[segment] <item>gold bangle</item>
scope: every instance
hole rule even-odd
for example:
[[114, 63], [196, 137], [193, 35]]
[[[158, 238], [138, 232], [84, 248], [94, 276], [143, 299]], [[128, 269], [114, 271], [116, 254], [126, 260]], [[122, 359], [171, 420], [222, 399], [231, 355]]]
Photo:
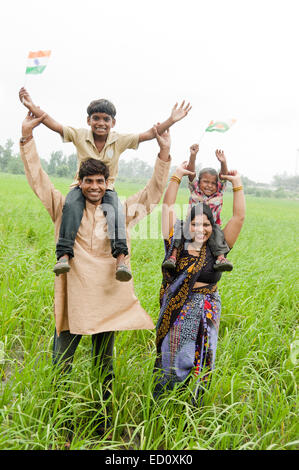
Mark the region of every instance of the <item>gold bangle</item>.
[[173, 181], [178, 183], [179, 185], [181, 183], [181, 179], [174, 175], [170, 178], [170, 181]]
[[235, 192], [243, 189], [243, 186], [238, 186], [240, 187], [233, 187], [233, 192]]

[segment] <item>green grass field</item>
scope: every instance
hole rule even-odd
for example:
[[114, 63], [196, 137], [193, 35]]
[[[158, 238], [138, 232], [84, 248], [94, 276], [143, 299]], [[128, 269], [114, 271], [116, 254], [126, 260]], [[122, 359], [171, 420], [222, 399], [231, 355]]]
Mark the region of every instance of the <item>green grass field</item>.
[[[96, 384], [91, 371], [90, 338], [84, 337], [76, 353], [73, 370], [57, 390], [50, 356], [54, 328], [53, 309], [53, 266], [55, 259], [53, 226], [48, 214], [29, 187], [25, 177], [0, 174], [0, 290], [1, 335], [0, 342], [1, 398], [0, 415], [1, 422], [0, 449], [63, 449], [67, 438], [66, 424], [71, 419], [75, 428], [70, 449], [151, 450], [231, 449], [235, 450], [298, 449], [298, 407], [297, 392], [298, 370], [296, 363], [299, 340], [297, 327], [298, 315], [298, 266], [297, 258], [299, 206], [297, 201], [254, 198], [247, 197], [247, 216], [240, 238], [229, 256], [235, 265], [232, 273], [224, 274], [219, 284], [222, 301], [222, 310], [216, 366], [211, 386], [202, 407], [196, 408], [191, 405], [188, 391], [175, 390], [157, 402], [152, 397], [152, 371], [155, 358], [155, 331], [119, 332], [116, 337], [114, 360], [116, 377], [113, 388], [113, 428], [100, 439], [94, 432], [97, 416], [107, 410], [107, 403], [103, 402], [101, 386]], [[134, 232], [132, 243], [132, 264], [136, 294], [155, 323], [159, 314], [158, 296], [161, 280], [160, 267], [163, 256], [163, 239], [142, 240], [137, 236], [148, 230], [148, 221], [144, 220]], [[223, 218], [226, 222], [231, 215], [232, 197], [229, 193], [224, 200]], [[128, 195], [137, 191], [138, 185], [118, 184], [119, 195]], [[55, 186], [66, 194], [69, 181], [53, 178]], [[180, 189], [180, 204], [188, 200], [187, 190]]]

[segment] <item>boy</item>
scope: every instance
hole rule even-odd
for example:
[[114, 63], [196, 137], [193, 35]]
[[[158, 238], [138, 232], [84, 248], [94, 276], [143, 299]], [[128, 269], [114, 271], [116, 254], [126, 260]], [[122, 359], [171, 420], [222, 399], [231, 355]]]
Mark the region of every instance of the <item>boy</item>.
[[[219, 180], [219, 176], [228, 174], [228, 170], [225, 156], [223, 150], [216, 150], [216, 156], [221, 164], [221, 168], [219, 174], [212, 168], [205, 168], [200, 171], [198, 177], [197, 181], [193, 175], [189, 176], [189, 187], [191, 194], [189, 204], [193, 205], [199, 202], [202, 202], [208, 205], [212, 211], [215, 222], [215, 227], [208, 243], [212, 253], [217, 258], [214, 266], [214, 270], [219, 271], [231, 271], [234, 265], [226, 259], [225, 255], [229, 252], [229, 248], [225, 241], [223, 233], [220, 227], [221, 223], [220, 215], [223, 203], [223, 193], [225, 189], [225, 184]], [[168, 270], [174, 271], [176, 267], [176, 261], [177, 249], [180, 243], [179, 234], [176, 234], [173, 250], [169, 258], [165, 260], [162, 266]], [[195, 173], [195, 162], [199, 147], [197, 143], [190, 147], [190, 157], [187, 169]]]
[[[123, 210], [113, 185], [118, 171], [118, 161], [121, 154], [127, 149], [136, 149], [140, 142], [155, 139], [155, 134], [153, 128], [140, 134], [119, 134], [110, 130], [115, 126], [116, 109], [112, 103], [104, 99], [99, 99], [91, 102], [87, 109], [87, 122], [91, 129], [76, 129], [62, 125], [47, 115], [43, 122], [50, 129], [60, 134], [64, 142], [73, 142], [77, 149], [78, 163], [93, 158], [101, 160], [108, 166], [110, 175], [107, 184], [107, 189], [103, 201], [102, 207], [107, 220], [108, 231], [111, 244], [112, 255], [116, 258], [116, 279], [120, 281], [128, 281], [133, 277], [124, 260], [128, 252]], [[67, 195], [63, 212], [58, 242], [56, 248], [57, 263], [53, 269], [56, 275], [70, 271], [69, 261], [74, 255], [73, 248], [75, 239], [82, 219], [85, 201], [79, 186], [75, 182], [76, 186]], [[184, 118], [192, 108], [183, 101], [179, 108], [176, 102], [173, 108], [170, 117], [162, 123], [157, 125], [158, 134], [161, 134], [176, 122]], [[31, 98], [25, 88], [21, 88], [19, 95], [21, 101], [36, 117], [40, 117], [44, 112], [32, 102]]]

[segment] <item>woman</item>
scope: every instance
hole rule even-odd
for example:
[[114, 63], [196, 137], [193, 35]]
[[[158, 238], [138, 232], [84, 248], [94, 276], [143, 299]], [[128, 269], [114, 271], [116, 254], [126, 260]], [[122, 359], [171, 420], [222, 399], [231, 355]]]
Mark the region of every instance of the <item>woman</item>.
[[[214, 221], [210, 208], [201, 202], [193, 207], [189, 213], [185, 222], [177, 220], [173, 207], [175, 203], [180, 182], [183, 176], [191, 174], [187, 169], [187, 162], [183, 162], [177, 169], [171, 178], [163, 200], [162, 217], [162, 228], [165, 245], [166, 260], [172, 250], [174, 241], [173, 236], [175, 223], [181, 225], [183, 234], [178, 251], [176, 271], [171, 275], [165, 271], [160, 293], [160, 304], [161, 308], [157, 326], [157, 357], [155, 368], [157, 375], [154, 395], [158, 396], [165, 388], [173, 388], [176, 383], [184, 382], [192, 376], [191, 372], [198, 376], [204, 368], [204, 374], [197, 379], [192, 402], [196, 402], [200, 391], [208, 388], [212, 371], [214, 366], [221, 309], [221, 302], [217, 287], [221, 274], [212, 268], [215, 261], [207, 243], [214, 226]], [[240, 176], [235, 170], [226, 175], [221, 177], [231, 182], [233, 189], [233, 215], [223, 230], [225, 239], [231, 249], [235, 243], [242, 228], [245, 215], [245, 200]]]

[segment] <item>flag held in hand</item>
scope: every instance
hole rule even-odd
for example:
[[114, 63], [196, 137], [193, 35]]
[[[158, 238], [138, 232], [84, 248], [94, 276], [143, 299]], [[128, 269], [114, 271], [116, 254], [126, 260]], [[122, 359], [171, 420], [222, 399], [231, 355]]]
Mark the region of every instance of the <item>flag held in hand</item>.
[[41, 74], [44, 70], [45, 69], [52, 51], [46, 50], [44, 51], [29, 52], [27, 61], [27, 65], [26, 69], [25, 74]]
[[234, 119], [230, 119], [232, 120], [222, 121], [211, 121], [208, 126], [205, 130], [205, 132], [211, 132], [215, 131], [220, 132], [225, 132], [231, 128], [231, 126], [237, 121]]

